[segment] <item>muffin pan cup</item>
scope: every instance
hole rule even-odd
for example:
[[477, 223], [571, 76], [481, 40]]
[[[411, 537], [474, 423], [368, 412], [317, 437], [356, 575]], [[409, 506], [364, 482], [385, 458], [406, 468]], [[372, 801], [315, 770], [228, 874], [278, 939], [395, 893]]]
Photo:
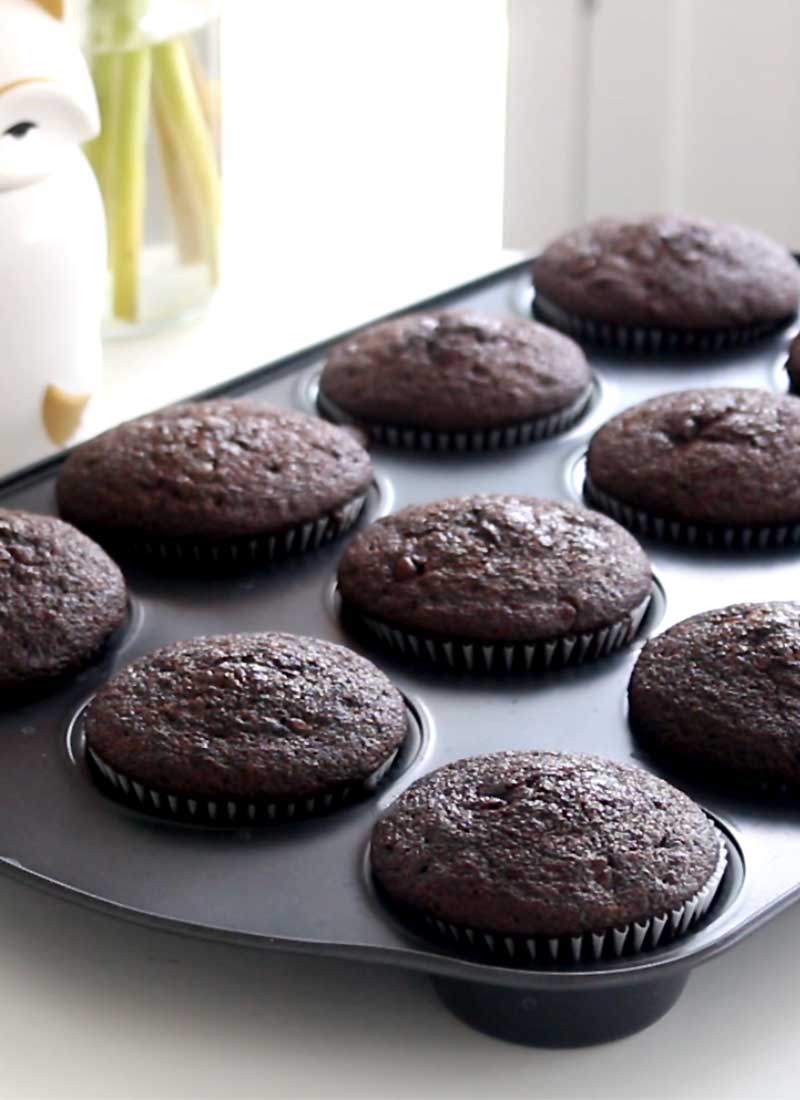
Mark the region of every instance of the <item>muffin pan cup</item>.
[[709, 880], [680, 906], [639, 922], [572, 936], [547, 937], [502, 934], [444, 921], [428, 914], [423, 917], [398, 910], [400, 917], [419, 929], [422, 934], [451, 946], [460, 953], [478, 960], [513, 966], [591, 964], [607, 959], [618, 959], [654, 950], [686, 934], [705, 917], [712, 905], [719, 889], [728, 863], [728, 851], [724, 837], [718, 833], [720, 854], [717, 864]]
[[[23, 702], [4, 698], [0, 714], [0, 871], [58, 896], [154, 927], [270, 950], [323, 955], [407, 968], [430, 976], [442, 1001], [469, 1025], [513, 1042], [560, 1046], [602, 1042], [643, 1029], [671, 1008], [694, 968], [725, 951], [800, 895], [800, 805], [757, 797], [712, 786], [694, 772], [669, 770], [632, 740], [625, 709], [627, 683], [643, 637], [703, 609], [746, 600], [785, 599], [796, 581], [800, 549], [774, 550], [765, 569], [763, 555], [698, 554], [654, 540], [647, 546], [660, 592], [629, 646], [618, 648], [607, 659], [557, 667], [556, 653], [537, 676], [445, 675], [429, 661], [400, 659], [403, 653], [346, 630], [331, 594], [341, 545], [331, 541], [343, 528], [337, 521], [315, 553], [295, 553], [303, 533], [251, 568], [203, 571], [163, 569], [161, 560], [123, 564], [137, 615], [96, 663]], [[598, 961], [582, 947], [576, 963], [571, 944], [524, 964], [505, 955], [465, 954], [450, 934], [417, 933], [399, 921], [378, 895], [365, 858], [373, 823], [414, 779], [458, 758], [497, 750], [535, 748], [585, 752], [637, 763], [669, 779], [702, 805], [726, 839], [729, 861], [706, 915], [675, 939], [663, 934], [656, 947], [633, 952], [633, 931], [616, 958], [613, 932]], [[273, 821], [219, 824], [206, 805], [204, 828], [173, 813], [161, 818], [146, 791], [125, 800], [99, 788], [79, 732], [85, 701], [125, 663], [174, 641], [193, 636], [267, 629], [317, 636], [359, 649], [383, 668], [412, 705], [420, 727], [373, 793], [322, 816]], [[576, 462], [596, 427], [623, 407], [702, 378], [704, 385], [779, 386], [775, 364], [786, 359], [784, 335], [722, 356], [636, 357], [591, 351], [598, 399], [570, 431], [537, 444], [476, 453], [382, 448], [374, 455], [381, 502], [354, 521], [364, 525], [379, 511], [475, 492], [506, 492], [577, 501]], [[200, 395], [259, 396], [276, 405], [308, 411], [308, 380], [329, 352], [325, 343]], [[464, 306], [498, 314], [528, 313], [529, 263], [525, 261], [414, 307]], [[1, 505], [53, 513], [57, 458], [6, 480], [0, 488]], [[505, 655], [492, 654], [492, 671], [504, 672]]]
[[112, 554], [116, 554], [122, 562], [135, 560], [158, 567], [207, 570], [217, 568], [229, 570], [268, 564], [285, 558], [311, 552], [346, 533], [356, 524], [367, 500], [367, 494], [362, 494], [314, 520], [310, 520], [273, 533], [216, 540], [143, 538], [139, 533], [121, 536], [102, 530], [86, 531]]
[[537, 319], [562, 331], [579, 341], [616, 351], [637, 354], [684, 353], [713, 353], [741, 347], [758, 340], [786, 326], [793, 318], [786, 318], [779, 321], [727, 328], [695, 330], [622, 325], [585, 318], [561, 308], [540, 294], [536, 294], [533, 303], [533, 314]]
[[383, 646], [394, 650], [407, 659], [449, 670], [473, 674], [512, 673], [537, 673], [570, 665], [575, 666], [607, 656], [631, 643], [640, 629], [652, 601], [652, 594], [621, 620], [595, 631], [527, 642], [493, 643], [411, 632], [370, 617], [344, 603], [343, 616], [355, 625], [361, 626]]
[[800, 545], [800, 522], [769, 525], [742, 526], [693, 522], [656, 516], [620, 501], [598, 489], [587, 475], [584, 484], [584, 495], [588, 504], [597, 507], [637, 535], [694, 548], [717, 549], [735, 551], [775, 550]]
[[[391, 447], [425, 451], [491, 451], [539, 442], [569, 430], [586, 412], [595, 390], [591, 383], [571, 404], [546, 416], [504, 426], [482, 429], [444, 430], [408, 425], [355, 421], [377, 443]], [[354, 423], [352, 419], [320, 391], [317, 397], [318, 409], [322, 414], [336, 423]]]

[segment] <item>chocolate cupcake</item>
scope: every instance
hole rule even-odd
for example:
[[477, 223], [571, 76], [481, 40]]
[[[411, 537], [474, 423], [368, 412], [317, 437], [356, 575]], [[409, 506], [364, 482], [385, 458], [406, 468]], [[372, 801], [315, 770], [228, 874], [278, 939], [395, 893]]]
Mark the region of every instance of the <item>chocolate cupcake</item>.
[[630, 725], [638, 740], [693, 778], [698, 777], [800, 792], [800, 603], [779, 602], [735, 605], [694, 615], [647, 643], [638, 660], [629, 687]]
[[127, 606], [126, 584], [118, 568], [98, 545], [69, 525], [52, 517], [0, 508], [0, 689], [7, 693], [38, 688], [45, 681], [81, 667], [93, 659], [125, 621]]
[[165, 647], [134, 662], [109, 681], [91, 700], [83, 720], [88, 755], [98, 780], [123, 800], [158, 815], [208, 824], [241, 825], [285, 821], [326, 812], [372, 792], [392, 763], [407, 733], [407, 715], [402, 697], [385, 675], [367, 660], [336, 644], [276, 632], [194, 639]]
[[61, 514], [118, 552], [170, 563], [212, 565], [264, 562], [281, 555], [313, 549], [351, 527], [359, 516], [373, 475], [369, 456], [349, 431], [299, 413], [280, 410], [251, 399], [220, 399], [176, 406], [121, 425], [78, 447], [65, 462], [58, 476], [57, 493]]
[[786, 364], [786, 368], [789, 378], [789, 384], [790, 392], [796, 394], [800, 393], [800, 332], [793, 339], [790, 345], [788, 359]]
[[789, 322], [797, 312], [800, 295], [800, 269], [789, 251], [757, 231], [701, 218], [662, 215], [630, 220], [606, 218], [594, 221], [553, 241], [534, 263], [535, 315], [579, 338], [611, 347], [638, 351], [713, 351], [750, 342]]
[[440, 939], [461, 952], [506, 964], [593, 961], [654, 948], [687, 932], [709, 909], [724, 874], [726, 851], [720, 835], [700, 808], [680, 791], [643, 770], [597, 757], [553, 752], [500, 752], [461, 760], [441, 768], [414, 783], [373, 827], [370, 865], [381, 895], [412, 927]]
[[652, 580], [649, 562], [636, 541], [614, 522], [580, 507], [530, 497], [481, 495], [412, 506], [370, 525], [349, 543], [339, 565], [338, 584], [346, 621], [364, 625], [374, 637], [411, 658], [466, 671], [531, 671], [601, 657], [628, 643], [636, 634], [651, 598]]
[[783, 546], [800, 542], [800, 402], [795, 398], [754, 390], [721, 388], [691, 390], [659, 396], [627, 409], [604, 425], [593, 437], [589, 447], [585, 493], [587, 500], [638, 533], [690, 545], [745, 549]]
[[348, 417], [365, 426], [374, 438], [389, 445], [441, 450], [493, 449], [546, 438], [566, 429], [584, 412], [592, 393], [592, 374], [581, 349], [567, 338], [529, 320], [454, 310], [415, 314], [373, 326], [341, 342], [330, 352], [320, 379], [319, 409], [335, 418]]

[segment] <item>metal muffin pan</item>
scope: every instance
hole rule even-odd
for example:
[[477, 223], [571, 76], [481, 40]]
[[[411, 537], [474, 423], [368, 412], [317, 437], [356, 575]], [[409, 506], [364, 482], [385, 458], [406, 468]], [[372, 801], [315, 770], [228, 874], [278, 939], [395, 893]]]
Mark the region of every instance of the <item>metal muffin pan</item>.
[[[315, 552], [230, 578], [160, 577], [141, 568], [125, 568], [133, 603], [127, 627], [97, 663], [35, 701], [5, 701], [0, 717], [0, 870], [78, 903], [180, 933], [278, 950], [341, 957], [414, 969], [429, 974], [444, 1002], [468, 1023], [497, 1036], [521, 1042], [562, 1046], [601, 1042], [637, 1031], [658, 1019], [677, 999], [694, 967], [727, 949], [800, 896], [800, 813], [796, 804], [726, 793], [665, 770], [634, 745], [626, 721], [626, 686], [642, 641], [690, 614], [736, 601], [792, 598], [800, 550], [730, 553], [669, 548], [644, 540], [657, 580], [654, 602], [632, 647], [593, 663], [533, 677], [451, 674], [414, 666], [344, 629], [335, 592], [335, 570], [344, 539]], [[727, 837], [730, 859], [719, 897], [697, 930], [663, 949], [589, 966], [521, 968], [472, 961], [426, 941], [402, 926], [377, 898], [368, 871], [368, 841], [373, 821], [414, 779], [447, 762], [472, 754], [522, 747], [590, 752], [640, 764], [677, 783], [708, 810]], [[79, 716], [87, 699], [117, 668], [162, 644], [203, 634], [281, 629], [329, 639], [362, 651], [387, 672], [407, 697], [418, 731], [372, 798], [320, 818], [258, 828], [210, 828], [163, 821], [114, 801], [92, 784], [84, 755]], [[580, 501], [583, 456], [592, 431], [622, 408], [657, 393], [701, 385], [760, 387], [783, 391], [788, 330], [746, 349], [703, 358], [591, 354], [597, 388], [589, 409], [571, 431], [547, 441], [493, 452], [434, 454], [374, 447], [376, 482], [359, 525], [409, 503], [477, 492], [513, 492]], [[321, 344], [203, 395], [254, 395], [279, 405], [314, 412], [315, 389], [327, 346]], [[530, 312], [529, 264], [516, 264], [418, 306], [469, 306], [500, 314]], [[0, 484], [0, 505], [54, 513], [55, 459]]]

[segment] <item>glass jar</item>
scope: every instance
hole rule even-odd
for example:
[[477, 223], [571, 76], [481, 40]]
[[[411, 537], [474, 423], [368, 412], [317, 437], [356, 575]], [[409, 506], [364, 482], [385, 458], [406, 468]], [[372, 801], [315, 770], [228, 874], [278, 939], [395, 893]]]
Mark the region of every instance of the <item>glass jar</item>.
[[100, 106], [103, 132], [86, 149], [103, 192], [108, 228], [109, 303], [107, 333], [114, 336], [147, 331], [172, 320], [193, 315], [207, 303], [219, 279], [220, 177], [220, 111], [219, 48], [220, 0], [83, 0], [81, 12], [84, 47], [88, 56]]

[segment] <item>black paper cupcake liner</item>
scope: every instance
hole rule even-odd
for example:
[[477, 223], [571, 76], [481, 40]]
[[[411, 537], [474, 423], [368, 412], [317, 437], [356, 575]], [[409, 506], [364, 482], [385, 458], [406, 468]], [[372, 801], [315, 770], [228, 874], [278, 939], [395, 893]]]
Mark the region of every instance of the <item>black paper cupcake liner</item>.
[[209, 541], [194, 539], [156, 539], [138, 538], [134, 533], [128, 538], [111, 538], [104, 532], [92, 533], [95, 538], [118, 555], [148, 564], [158, 564], [168, 568], [177, 567], [192, 569], [232, 569], [263, 564], [315, 550], [351, 529], [359, 519], [367, 498], [365, 493], [316, 519], [270, 534]]
[[775, 321], [718, 329], [696, 330], [619, 325], [585, 318], [562, 309], [537, 292], [533, 302], [533, 313], [536, 318], [568, 334], [574, 338], [616, 351], [651, 354], [668, 353], [714, 353], [747, 345], [780, 329], [791, 321], [791, 317]]
[[199, 796], [193, 797], [151, 787], [121, 773], [102, 760], [94, 750], [88, 747], [86, 751], [93, 778], [117, 800], [146, 813], [178, 822], [233, 827], [281, 824], [327, 814], [372, 795], [394, 764], [400, 752], [398, 747], [368, 778], [338, 785], [322, 793], [285, 800], [262, 798], [245, 799], [224, 797], [214, 798]]
[[606, 513], [634, 533], [660, 541], [697, 548], [748, 551], [786, 548], [800, 544], [800, 522], [769, 525], [716, 525], [659, 517], [624, 503], [597, 488], [587, 474], [584, 484], [584, 496], [588, 503]]
[[[375, 442], [391, 447], [432, 452], [446, 452], [493, 451], [537, 442], [550, 438], [567, 430], [577, 422], [586, 410], [594, 394], [594, 384], [590, 384], [570, 405], [545, 416], [502, 427], [445, 431], [405, 425], [359, 421], [359, 426], [364, 428]], [[346, 414], [320, 392], [317, 401], [320, 412], [339, 422], [347, 419]]]
[[595, 932], [588, 931], [578, 935], [553, 937], [495, 933], [441, 920], [428, 914], [421, 916], [396, 907], [387, 901], [406, 925], [412, 925], [423, 935], [474, 959], [506, 966], [531, 967], [588, 964], [633, 956], [665, 946], [690, 932], [709, 912], [722, 884], [728, 861], [727, 846], [722, 835], [717, 832], [720, 846], [719, 858], [714, 871], [705, 885], [676, 909], [661, 912], [646, 920]]
[[577, 665], [606, 656], [630, 643], [639, 630], [652, 600], [651, 594], [624, 618], [613, 624], [595, 631], [530, 642], [490, 643], [434, 636], [393, 627], [343, 604], [343, 615], [353, 618], [382, 644], [410, 659], [449, 670], [471, 673], [544, 672], [551, 668]]

